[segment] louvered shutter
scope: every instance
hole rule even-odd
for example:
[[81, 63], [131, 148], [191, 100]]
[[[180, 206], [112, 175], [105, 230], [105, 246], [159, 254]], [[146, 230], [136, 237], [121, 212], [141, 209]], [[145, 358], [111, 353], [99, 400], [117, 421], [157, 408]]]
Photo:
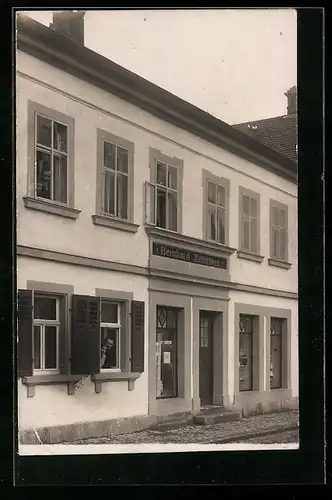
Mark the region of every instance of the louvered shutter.
[[32, 335], [33, 333], [33, 315], [32, 292], [31, 290], [18, 290], [17, 309], [18, 340], [18, 371], [19, 377], [31, 376], [33, 372]]
[[140, 373], [144, 372], [144, 335], [145, 325], [144, 327], [145, 319], [145, 303], [141, 301], [132, 301], [132, 330], [131, 335], [132, 339], [131, 360], [131, 371], [134, 373]]
[[71, 345], [71, 374], [84, 375], [96, 374], [100, 372], [100, 298], [92, 296], [73, 295], [72, 302], [72, 322]]

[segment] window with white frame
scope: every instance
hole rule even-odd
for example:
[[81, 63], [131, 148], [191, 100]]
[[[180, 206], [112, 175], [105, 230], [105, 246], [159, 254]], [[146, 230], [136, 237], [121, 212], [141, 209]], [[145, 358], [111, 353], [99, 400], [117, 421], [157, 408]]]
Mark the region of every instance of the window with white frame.
[[128, 159], [129, 155], [127, 149], [123, 147], [104, 140], [103, 145], [103, 170], [102, 174], [103, 182], [102, 205], [102, 214], [124, 219], [128, 219], [128, 202], [129, 198], [128, 193], [128, 171]]
[[64, 204], [68, 204], [68, 128], [66, 124], [54, 120], [39, 113], [35, 113], [35, 193], [35, 197], [45, 199]]
[[283, 205], [276, 202], [271, 201], [271, 258], [282, 261], [287, 261], [288, 257], [287, 246], [287, 207]]
[[157, 174], [156, 179], [156, 195], [155, 199], [156, 209], [156, 225], [158, 227], [174, 231], [177, 231], [178, 192], [178, 173], [177, 168], [157, 160], [156, 170]]
[[60, 318], [60, 301], [58, 297], [51, 295], [45, 295], [34, 293], [33, 338], [33, 372], [44, 372], [59, 373], [59, 340]]
[[101, 370], [120, 370], [120, 357], [121, 321], [121, 304], [119, 303], [108, 300], [101, 300]]
[[208, 180], [207, 183], [207, 239], [220, 243], [225, 244], [226, 232], [225, 233], [226, 217], [226, 188], [223, 186], [215, 183]]
[[259, 252], [259, 195], [250, 191], [240, 188], [240, 249], [251, 253], [258, 254]]
[[158, 151], [150, 148], [151, 176], [151, 182], [146, 182], [145, 202], [146, 206], [145, 208], [146, 222], [160, 228], [176, 232], [181, 232], [182, 208], [182, 188], [183, 162], [179, 159], [169, 157]]

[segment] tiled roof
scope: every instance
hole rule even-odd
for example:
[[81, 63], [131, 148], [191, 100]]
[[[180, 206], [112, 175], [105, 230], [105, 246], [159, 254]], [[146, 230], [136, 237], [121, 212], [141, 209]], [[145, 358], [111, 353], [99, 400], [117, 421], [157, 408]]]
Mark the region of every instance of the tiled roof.
[[296, 150], [297, 138], [297, 114], [292, 115], [287, 115], [265, 119], [232, 125], [238, 130], [249, 135], [266, 146], [278, 152], [293, 161], [297, 161], [297, 154]]

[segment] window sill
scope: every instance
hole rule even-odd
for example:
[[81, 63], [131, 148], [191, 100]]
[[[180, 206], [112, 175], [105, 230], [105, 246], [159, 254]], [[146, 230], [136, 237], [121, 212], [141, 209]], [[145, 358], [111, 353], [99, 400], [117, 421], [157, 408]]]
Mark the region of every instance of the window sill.
[[91, 376], [91, 380], [95, 383], [95, 392], [98, 393], [102, 392], [102, 383], [109, 381], [128, 381], [128, 390], [130, 391], [134, 389], [134, 385], [136, 380], [140, 377], [141, 373], [118, 372], [103, 372], [105, 373], [96, 374]]
[[238, 250], [237, 253], [237, 257], [239, 258], [248, 260], [259, 263], [262, 263], [264, 259], [264, 257], [258, 254], [253, 253], [243, 250]]
[[118, 219], [106, 216], [107, 215], [92, 215], [93, 223], [96, 225], [98, 225], [111, 228], [125, 231], [133, 233], [137, 233], [139, 226], [139, 225], [133, 223], [126, 220]]
[[81, 376], [66, 374], [65, 375], [59, 374], [53, 375], [35, 375], [27, 377], [22, 377], [22, 383], [27, 386], [27, 397], [33, 397], [35, 393], [34, 389], [36, 385], [50, 385], [67, 384], [67, 394], [70, 395], [74, 394], [75, 390], [74, 385], [81, 380]]
[[291, 268], [292, 264], [285, 261], [280, 260], [271, 258], [268, 259], [268, 264], [271, 266], [277, 267], [285, 269], [289, 269]]
[[81, 211], [73, 208], [44, 200], [39, 199], [30, 197], [23, 197], [25, 208], [33, 209], [60, 216], [72, 219], [77, 219]]

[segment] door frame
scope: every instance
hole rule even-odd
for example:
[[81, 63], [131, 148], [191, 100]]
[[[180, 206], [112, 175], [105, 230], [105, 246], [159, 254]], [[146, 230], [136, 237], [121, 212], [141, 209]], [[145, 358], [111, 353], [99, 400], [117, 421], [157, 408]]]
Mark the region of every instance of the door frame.
[[194, 413], [200, 412], [201, 404], [199, 394], [199, 361], [200, 339], [200, 310], [214, 312], [216, 316], [213, 327], [213, 405], [222, 406], [229, 406], [228, 371], [228, 311], [229, 301], [227, 296], [221, 296], [221, 298], [208, 298], [194, 297], [193, 300], [193, 391], [193, 409]]
[[201, 351], [205, 348], [201, 346], [201, 322], [202, 316], [207, 317], [209, 322], [208, 325], [208, 345], [207, 347], [209, 351], [209, 361], [211, 364], [210, 369], [209, 367], [211, 377], [209, 381], [209, 387], [205, 387], [208, 391], [208, 395], [211, 400], [209, 403], [205, 403], [204, 406], [208, 406], [213, 404], [214, 384], [214, 379], [213, 375], [214, 369], [214, 361], [213, 356], [214, 348], [213, 350], [214, 342], [214, 324], [216, 320], [216, 313], [208, 310], [200, 309], [199, 314], [199, 337], [200, 335], [199, 342], [199, 394], [200, 398], [201, 406], [203, 406], [201, 395]]

